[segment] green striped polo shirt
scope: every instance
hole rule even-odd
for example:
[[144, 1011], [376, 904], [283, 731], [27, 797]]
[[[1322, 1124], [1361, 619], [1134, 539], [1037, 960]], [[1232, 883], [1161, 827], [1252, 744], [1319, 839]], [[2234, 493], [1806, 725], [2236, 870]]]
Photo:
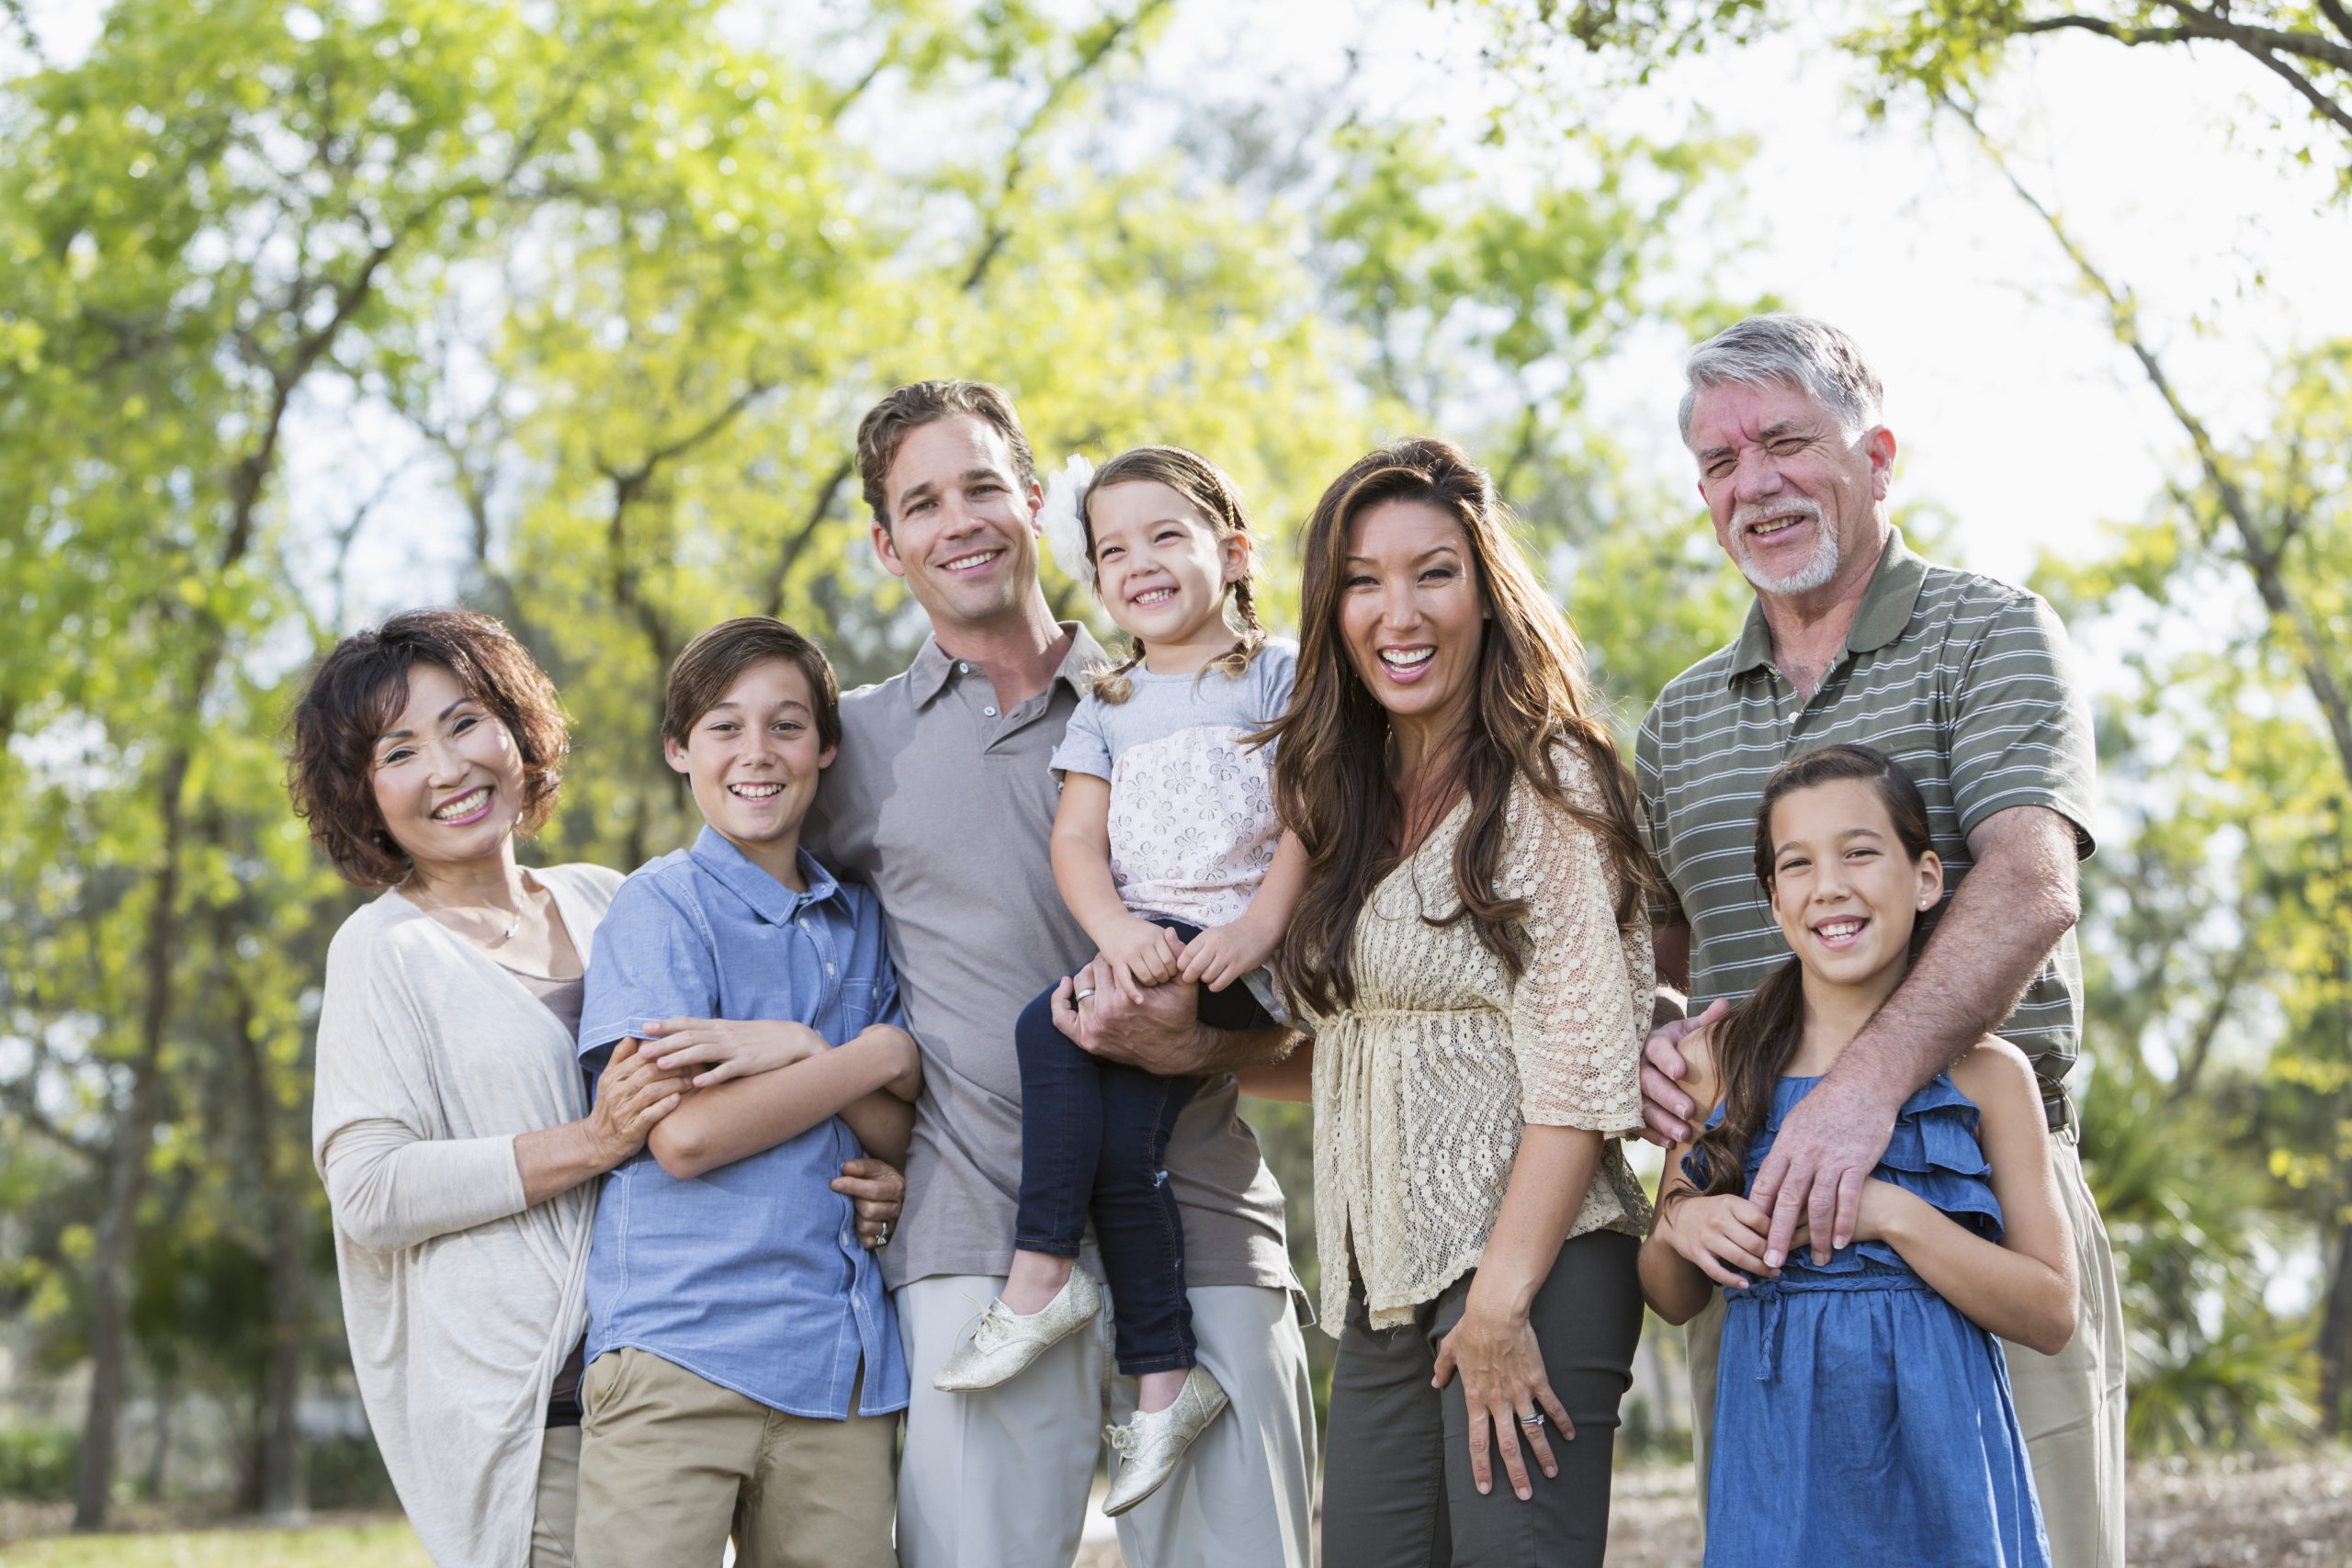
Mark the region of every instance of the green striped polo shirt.
[[[2088, 856], [2096, 761], [2087, 701], [2073, 676], [2065, 630], [2046, 602], [2024, 589], [1921, 560], [1894, 530], [1849, 634], [1845, 655], [1808, 700], [1774, 666], [1761, 605], [1752, 605], [1739, 638], [1678, 675], [1646, 715], [1637, 740], [1636, 769], [1646, 832], [1668, 887], [1655, 912], [1659, 925], [1688, 924], [1691, 932], [1691, 1008], [1745, 997], [1790, 953], [1754, 874], [1754, 816], [1767, 775], [1788, 758], [1833, 743], [1867, 743], [1900, 761], [1923, 792], [1950, 897], [1972, 865], [1966, 835], [1994, 812], [2028, 804], [2056, 809], [2075, 826], [2080, 855]], [[2053, 1128], [2071, 1117], [2063, 1080], [2079, 1053], [2082, 1024], [2080, 953], [2070, 930], [1999, 1031], [2033, 1058]]]

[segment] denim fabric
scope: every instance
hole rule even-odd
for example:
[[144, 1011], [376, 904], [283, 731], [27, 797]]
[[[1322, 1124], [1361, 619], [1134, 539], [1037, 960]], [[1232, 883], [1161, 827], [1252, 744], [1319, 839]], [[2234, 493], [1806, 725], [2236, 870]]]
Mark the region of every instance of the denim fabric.
[[[1716, 1365], [1715, 1407], [1708, 1477], [1706, 1568], [1759, 1568], [1788, 1562], [1929, 1562], [1959, 1568], [2049, 1568], [2051, 1553], [2000, 1342], [1950, 1304], [1886, 1243], [1865, 1240], [1838, 1250], [1823, 1267], [1797, 1249], [1780, 1276], [1729, 1292]], [[1940, 1074], [1904, 1103], [1886, 1152], [1871, 1177], [1905, 1188], [1987, 1240], [1999, 1240], [2002, 1220], [1978, 1137], [1978, 1108]], [[1820, 1079], [1782, 1077], [1765, 1122], [1746, 1151], [1750, 1185], [1786, 1116]]]
[[[795, 1416], [844, 1419], [865, 1367], [857, 1415], [883, 1415], [904, 1407], [909, 1386], [899, 1337], [876, 1258], [856, 1242], [851, 1201], [829, 1189], [842, 1164], [864, 1151], [838, 1116], [767, 1150], [690, 1180], [674, 1179], [643, 1151], [608, 1176], [599, 1204], [587, 1278], [590, 1361], [617, 1348], [639, 1348], [770, 1408]], [[902, 1021], [877, 901], [865, 888], [837, 881], [806, 851], [798, 862], [808, 891], [792, 892], [707, 827], [691, 848], [652, 861], [626, 880], [595, 938], [579, 1038], [582, 1063], [598, 1071], [620, 1039], [639, 1035], [645, 1021], [683, 1016], [800, 1021], [837, 1046], [872, 1023]]]
[[[1177, 1117], [1204, 1080], [1195, 1077], [1163, 1077], [1091, 1055], [1063, 1035], [1051, 1021], [1051, 989], [1034, 998], [1016, 1023], [1015, 1041], [1022, 1076], [1023, 1168], [1014, 1243], [1020, 1249], [1075, 1258], [1091, 1213], [1113, 1303], [1118, 1369], [1127, 1374], [1191, 1367], [1197, 1358], [1185, 1290], [1182, 1221], [1165, 1165], [1167, 1144]], [[1201, 990], [1197, 1016], [1203, 1023], [1231, 1030], [1266, 1029], [1275, 1021], [1238, 982], [1220, 993]], [[1155, 920], [1188, 942], [1199, 930], [1172, 919]]]

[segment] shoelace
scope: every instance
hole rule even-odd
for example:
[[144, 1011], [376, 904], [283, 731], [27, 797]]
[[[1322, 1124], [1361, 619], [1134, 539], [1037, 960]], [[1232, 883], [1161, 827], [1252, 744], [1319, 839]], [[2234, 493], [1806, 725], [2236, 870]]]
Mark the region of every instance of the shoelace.
[[1103, 1430], [1105, 1441], [1124, 1458], [1132, 1458], [1134, 1449], [1141, 1435], [1137, 1430], [1129, 1425], [1114, 1424], [1105, 1426]]
[[1010, 1329], [1012, 1315], [1000, 1298], [992, 1298], [984, 1303], [967, 1293], [959, 1292], [967, 1303], [975, 1309], [974, 1315], [967, 1319], [963, 1328], [969, 1330], [976, 1347], [984, 1350], [995, 1348]]

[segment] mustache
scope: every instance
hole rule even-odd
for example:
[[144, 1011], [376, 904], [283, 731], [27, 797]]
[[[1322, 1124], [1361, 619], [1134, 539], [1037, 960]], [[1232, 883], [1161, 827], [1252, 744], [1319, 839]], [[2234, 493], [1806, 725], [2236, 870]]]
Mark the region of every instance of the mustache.
[[1744, 533], [1752, 527], [1764, 523], [1799, 517], [1819, 521], [1822, 514], [1819, 504], [1803, 497], [1767, 505], [1744, 506], [1736, 510], [1730, 520], [1730, 528], [1736, 533]]

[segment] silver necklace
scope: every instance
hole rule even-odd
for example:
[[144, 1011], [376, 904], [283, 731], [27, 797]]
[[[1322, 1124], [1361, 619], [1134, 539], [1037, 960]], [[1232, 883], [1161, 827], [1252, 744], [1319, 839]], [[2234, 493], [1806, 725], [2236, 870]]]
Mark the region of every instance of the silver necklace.
[[[518, 931], [524, 917], [524, 909], [518, 908], [505, 929], [494, 938], [489, 940], [484, 945], [491, 946], [502, 945], [512, 939]], [[477, 906], [461, 907], [434, 899], [425, 901], [424, 906], [429, 912], [436, 910], [448, 913], [481, 912], [486, 907]], [[526, 889], [524, 902], [527, 908], [528, 894]], [[413, 900], [418, 896], [413, 891], [410, 896]]]

